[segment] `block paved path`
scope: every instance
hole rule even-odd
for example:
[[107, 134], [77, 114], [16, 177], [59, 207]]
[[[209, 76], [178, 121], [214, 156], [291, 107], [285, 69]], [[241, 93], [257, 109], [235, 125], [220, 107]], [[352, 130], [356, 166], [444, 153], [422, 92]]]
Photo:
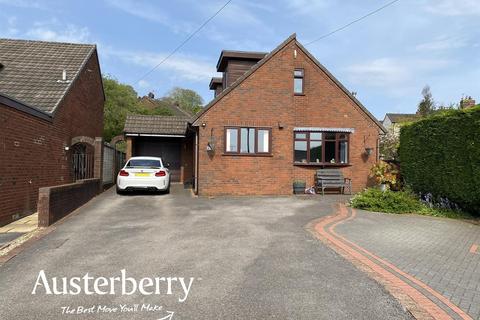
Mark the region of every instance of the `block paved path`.
[[316, 230], [325, 238], [331, 238], [330, 244], [340, 250], [351, 260], [361, 265], [368, 265], [370, 272], [376, 275], [401, 296], [402, 294], [423, 310], [417, 310], [419, 317], [439, 319], [480, 319], [480, 226], [458, 220], [412, 215], [399, 215], [368, 212], [339, 206], [337, 212], [329, 218], [324, 218], [316, 224]]

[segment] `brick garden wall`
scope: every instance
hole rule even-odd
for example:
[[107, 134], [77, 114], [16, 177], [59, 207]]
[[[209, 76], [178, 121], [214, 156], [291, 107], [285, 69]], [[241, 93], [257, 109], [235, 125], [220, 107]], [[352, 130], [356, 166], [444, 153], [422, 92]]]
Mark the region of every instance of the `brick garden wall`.
[[[379, 135], [379, 128], [329, 77], [314, 64], [292, 40], [289, 44], [258, 69], [199, 119], [197, 123], [206, 123], [205, 127], [199, 126], [199, 195], [221, 195], [225, 194], [246, 195], [292, 194], [292, 181], [299, 179], [307, 180], [307, 185], [313, 185], [314, 173], [317, 167], [293, 166], [293, 127], [337, 127], [354, 128], [355, 132], [350, 135], [350, 167], [342, 168], [345, 176], [353, 179], [353, 191], [359, 191], [369, 184], [368, 175], [370, 168], [377, 160], [377, 143]], [[272, 156], [266, 157], [224, 155], [224, 126], [263, 126], [272, 128]], [[295, 68], [305, 68], [305, 96], [293, 96], [293, 72]], [[209, 155], [206, 151], [206, 147], [212, 133], [216, 141], [215, 155]], [[366, 146], [374, 148], [373, 154], [369, 157], [364, 156]], [[297, 58], [293, 53], [296, 48]], [[279, 129], [279, 123], [284, 127]]]
[[101, 180], [96, 178], [92, 179], [81, 180], [74, 183], [50, 187], [39, 188], [38, 211], [38, 219], [40, 227], [46, 227], [61, 219], [91, 199], [98, 194]]
[[103, 132], [103, 103], [104, 103], [100, 73], [96, 55], [94, 54], [63, 100], [57, 108], [52, 123], [4, 105], [0, 104], [0, 226], [36, 211], [39, 188], [43, 187], [68, 183], [72, 182], [71, 165], [71, 155], [64, 150], [64, 146], [70, 146], [71, 140], [75, 136], [101, 137]]

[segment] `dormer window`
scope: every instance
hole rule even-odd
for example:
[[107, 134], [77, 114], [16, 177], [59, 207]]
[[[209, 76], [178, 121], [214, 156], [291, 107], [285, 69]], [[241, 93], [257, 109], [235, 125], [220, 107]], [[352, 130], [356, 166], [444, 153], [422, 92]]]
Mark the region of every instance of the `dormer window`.
[[294, 94], [297, 95], [303, 95], [304, 93], [304, 69], [295, 69], [294, 72]]

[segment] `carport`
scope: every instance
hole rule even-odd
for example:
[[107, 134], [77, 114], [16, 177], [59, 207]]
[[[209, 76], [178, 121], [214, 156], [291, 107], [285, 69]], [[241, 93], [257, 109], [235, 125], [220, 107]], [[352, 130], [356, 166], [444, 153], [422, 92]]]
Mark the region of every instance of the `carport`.
[[126, 152], [127, 159], [133, 156], [154, 156], [161, 157], [163, 161], [170, 168], [172, 182], [181, 182], [185, 184], [192, 184], [193, 180], [194, 148], [193, 149], [194, 136], [194, 132], [189, 128], [188, 119], [181, 117], [165, 116], [143, 115], [128, 115], [126, 121], [124, 131], [126, 138], [127, 149]]

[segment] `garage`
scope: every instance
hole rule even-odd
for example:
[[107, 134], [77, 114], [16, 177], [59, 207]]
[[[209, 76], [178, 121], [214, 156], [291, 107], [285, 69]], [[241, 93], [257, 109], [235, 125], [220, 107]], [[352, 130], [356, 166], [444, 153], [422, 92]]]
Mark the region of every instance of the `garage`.
[[194, 154], [193, 148], [194, 134], [188, 127], [188, 118], [168, 116], [138, 115], [129, 115], [126, 120], [124, 132], [126, 138], [127, 148], [126, 152], [127, 158], [134, 156], [152, 156], [161, 157], [164, 163], [170, 170], [172, 182], [179, 182], [188, 185], [192, 185], [194, 172], [193, 168]]

